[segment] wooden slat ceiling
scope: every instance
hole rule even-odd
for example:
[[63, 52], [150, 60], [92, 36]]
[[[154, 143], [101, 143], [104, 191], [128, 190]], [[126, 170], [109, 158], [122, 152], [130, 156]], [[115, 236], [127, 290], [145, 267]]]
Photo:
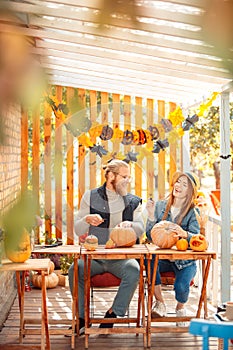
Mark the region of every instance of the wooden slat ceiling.
[[[227, 69], [222, 58], [218, 57], [216, 48], [204, 41], [201, 25], [204, 13], [204, 0], [185, 0], [153, 1], [139, 0], [135, 1], [117, 0], [51, 0], [9, 1], [1, 0], [1, 5], [6, 4], [26, 24], [20, 28], [24, 34], [34, 38], [33, 52], [47, 72], [50, 82], [57, 85], [72, 86], [86, 89], [138, 96], [172, 101], [182, 104], [192, 104], [200, 101], [214, 91], [221, 91], [222, 86], [232, 81], [232, 72]], [[224, 59], [233, 66], [233, 51], [229, 49], [228, 56]], [[4, 23], [4, 30], [7, 30], [8, 23]]]

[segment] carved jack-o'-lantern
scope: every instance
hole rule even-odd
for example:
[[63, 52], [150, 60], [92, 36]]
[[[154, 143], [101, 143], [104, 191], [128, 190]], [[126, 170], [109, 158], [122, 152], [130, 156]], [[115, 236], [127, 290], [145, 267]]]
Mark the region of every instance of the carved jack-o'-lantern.
[[192, 238], [190, 240], [190, 248], [195, 251], [205, 251], [208, 247], [208, 243], [204, 235], [200, 234], [199, 234], [192, 236]]

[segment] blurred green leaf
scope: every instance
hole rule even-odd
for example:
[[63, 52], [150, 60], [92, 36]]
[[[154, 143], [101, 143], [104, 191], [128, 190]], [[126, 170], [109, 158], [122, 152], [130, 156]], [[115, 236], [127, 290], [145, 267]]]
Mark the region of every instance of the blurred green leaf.
[[30, 233], [32, 229], [36, 224], [35, 220], [36, 212], [36, 201], [34, 197], [32, 192], [28, 191], [25, 191], [20, 194], [15, 203], [3, 216], [2, 221], [3, 227], [5, 234], [6, 239], [19, 242], [23, 233], [24, 227]]

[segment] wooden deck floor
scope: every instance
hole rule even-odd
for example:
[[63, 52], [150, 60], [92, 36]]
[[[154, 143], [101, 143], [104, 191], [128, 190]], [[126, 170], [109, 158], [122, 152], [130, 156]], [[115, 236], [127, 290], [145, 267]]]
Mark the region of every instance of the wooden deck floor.
[[[18, 339], [19, 314], [18, 299], [16, 298], [12, 307], [9, 315], [0, 334], [0, 349], [5, 350], [27, 349], [28, 350], [40, 349], [40, 335], [27, 335], [24, 339], [22, 344], [19, 344]], [[100, 350], [107, 349], [116, 350], [128, 350], [143, 349], [143, 340], [142, 335], [123, 334], [117, 335], [112, 334], [110, 335], [93, 335], [89, 337], [89, 350]], [[163, 350], [167, 349], [178, 350], [197, 350], [202, 349], [202, 341], [200, 337], [195, 337], [187, 333], [168, 333], [152, 334], [152, 344], [151, 349], [156, 349]], [[49, 318], [66, 320], [68, 324], [71, 317], [71, 296], [68, 287], [61, 287], [59, 286], [54, 289], [48, 289], [48, 296]], [[39, 314], [41, 309], [40, 298], [40, 290], [32, 288], [32, 291], [25, 293], [25, 317], [30, 318], [40, 318]], [[110, 305], [115, 293], [106, 290], [95, 292], [95, 303], [94, 307], [96, 314], [103, 315]], [[70, 338], [60, 335], [50, 335], [52, 350], [66, 350], [70, 349]], [[192, 314], [196, 311], [198, 288], [192, 287], [189, 300], [187, 307], [188, 314]], [[174, 312], [174, 297], [172, 289], [167, 287], [166, 294], [168, 312]], [[130, 306], [130, 314], [132, 315], [136, 312], [137, 298], [136, 292]], [[76, 338], [76, 349], [84, 350], [84, 337]], [[211, 339], [210, 348], [212, 350], [218, 349], [218, 344], [216, 339]], [[208, 304], [209, 319], [215, 311], [215, 309]], [[59, 327], [67, 327], [67, 325], [59, 325]]]

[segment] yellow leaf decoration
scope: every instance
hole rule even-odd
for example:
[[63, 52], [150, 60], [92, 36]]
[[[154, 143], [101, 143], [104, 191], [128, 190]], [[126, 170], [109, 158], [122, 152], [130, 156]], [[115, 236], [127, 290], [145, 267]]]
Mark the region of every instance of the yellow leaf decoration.
[[124, 132], [117, 127], [116, 126], [113, 130], [113, 135], [112, 139], [113, 141], [116, 140], [121, 140], [123, 138], [124, 134]]
[[94, 143], [95, 143], [95, 139], [101, 135], [102, 130], [103, 126], [98, 124], [97, 124], [93, 126], [92, 124], [92, 126], [89, 130], [88, 132], [90, 136], [91, 141]]
[[84, 133], [82, 134], [78, 137], [79, 144], [83, 145], [81, 146], [89, 147], [93, 147], [94, 145], [91, 141], [89, 137], [85, 134]]
[[177, 130], [177, 132], [179, 136], [179, 137], [183, 137], [184, 133], [184, 129], [181, 127], [180, 126]]
[[168, 118], [171, 122], [174, 128], [175, 126], [176, 128], [176, 126], [181, 124], [184, 120], [185, 119], [182, 112], [182, 109], [179, 107], [174, 110], [174, 111], [169, 113]]
[[213, 92], [210, 98], [206, 100], [208, 101], [204, 103], [203, 103], [200, 105], [197, 113], [199, 117], [204, 115], [207, 110], [212, 105], [214, 101], [217, 97], [220, 94], [217, 92]]

